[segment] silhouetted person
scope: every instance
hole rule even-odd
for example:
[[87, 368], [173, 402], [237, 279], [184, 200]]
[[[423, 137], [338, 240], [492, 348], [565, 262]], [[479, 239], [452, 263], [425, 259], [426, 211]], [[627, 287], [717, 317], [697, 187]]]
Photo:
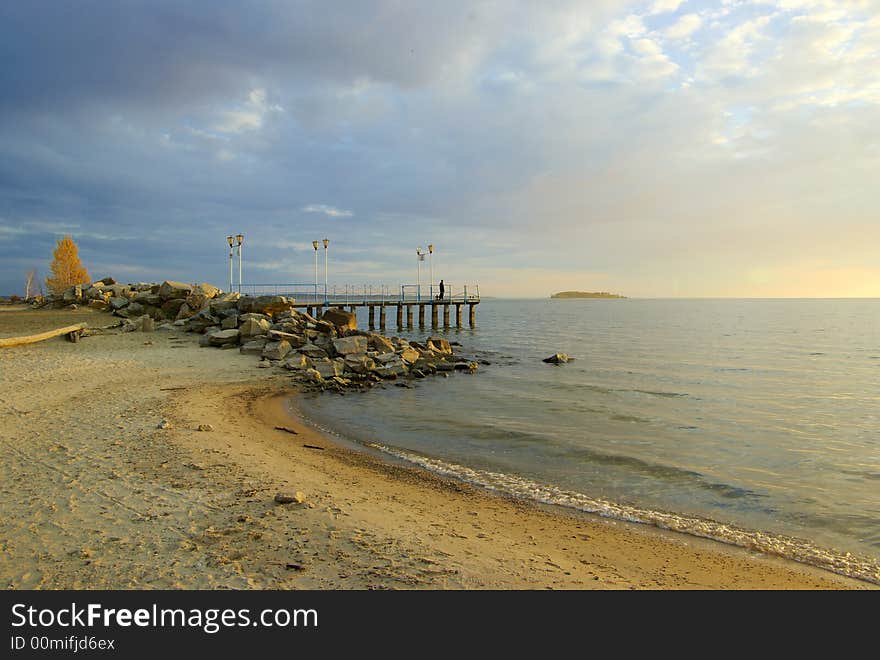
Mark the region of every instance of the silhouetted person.
[[439, 293], [438, 300], [443, 300], [444, 298], [445, 290], [445, 286], [443, 281], [442, 278], [439, 284]]

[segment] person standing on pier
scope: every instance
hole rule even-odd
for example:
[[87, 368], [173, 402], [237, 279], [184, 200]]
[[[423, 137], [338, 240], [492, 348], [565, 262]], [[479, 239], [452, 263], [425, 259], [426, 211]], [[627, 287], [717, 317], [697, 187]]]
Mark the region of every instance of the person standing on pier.
[[444, 298], [445, 290], [445, 286], [443, 281], [442, 278], [439, 284], [439, 291], [438, 300], [443, 300]]

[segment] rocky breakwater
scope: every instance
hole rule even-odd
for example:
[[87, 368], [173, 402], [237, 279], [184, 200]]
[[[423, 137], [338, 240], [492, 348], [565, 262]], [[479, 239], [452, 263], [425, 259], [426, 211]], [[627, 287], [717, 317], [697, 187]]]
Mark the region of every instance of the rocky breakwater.
[[204, 333], [200, 343], [205, 347], [238, 348], [241, 353], [258, 356], [264, 364], [290, 371], [306, 390], [332, 390], [340, 392], [352, 389], [365, 389], [390, 380], [424, 378], [431, 375], [458, 371], [472, 373], [478, 369], [478, 362], [455, 355], [451, 344], [444, 338], [432, 337], [424, 343], [357, 330], [355, 314], [340, 309], [330, 308], [318, 319], [293, 308], [293, 302], [279, 296], [257, 298], [241, 298], [235, 307], [201, 312], [185, 322], [186, 329]]
[[419, 342], [358, 330], [355, 315], [340, 308], [328, 308], [319, 319], [294, 308], [294, 300], [281, 296], [242, 297], [236, 292], [226, 293], [209, 284], [190, 284], [172, 281], [120, 285], [110, 277], [91, 284], [73, 287], [47, 304], [56, 305], [84, 304], [123, 318], [122, 331], [177, 330], [202, 334], [200, 345], [222, 349], [237, 349], [242, 353], [260, 358], [259, 366], [276, 367], [290, 372], [308, 390], [334, 390], [363, 389], [391, 380], [420, 378], [457, 371], [472, 373], [478, 369], [478, 361], [455, 355], [450, 341], [438, 336]]

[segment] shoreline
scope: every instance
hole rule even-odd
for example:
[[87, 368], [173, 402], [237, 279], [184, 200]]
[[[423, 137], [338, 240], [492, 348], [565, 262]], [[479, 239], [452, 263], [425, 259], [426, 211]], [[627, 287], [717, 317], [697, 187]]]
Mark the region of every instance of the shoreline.
[[[173, 332], [135, 333], [87, 337], [77, 344], [57, 341], [0, 352], [0, 367], [8, 378], [0, 386], [0, 412], [8, 418], [0, 433], [3, 511], [0, 577], [5, 588], [84, 588], [463, 589], [845, 589], [873, 589], [874, 585], [787, 560], [655, 528], [577, 513], [562, 513], [537, 504], [491, 494], [462, 482], [346, 448], [289, 415], [283, 403], [293, 386], [288, 375], [257, 367], [252, 357], [233, 352], [199, 349], [197, 336]], [[304, 504], [275, 504], [275, 492], [297, 490], [305, 494]], [[82, 311], [50, 314], [103, 325], [105, 317]], [[23, 324], [51, 313], [22, 312]], [[162, 418], [171, 423], [167, 429], [155, 428]], [[211, 432], [197, 431], [199, 424], [211, 424]], [[285, 425], [296, 434], [274, 429]]]

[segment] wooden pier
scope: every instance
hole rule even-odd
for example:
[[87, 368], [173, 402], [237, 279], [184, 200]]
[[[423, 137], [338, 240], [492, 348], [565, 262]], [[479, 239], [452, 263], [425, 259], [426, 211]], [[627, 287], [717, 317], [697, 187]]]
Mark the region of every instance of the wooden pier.
[[[455, 327], [463, 327], [466, 306], [469, 327], [474, 327], [476, 320], [476, 307], [480, 302], [479, 285], [470, 285], [459, 288], [447, 284], [443, 299], [436, 295], [437, 287], [405, 285], [392, 289], [388, 287], [352, 286], [336, 287], [324, 293], [323, 286], [296, 284], [267, 284], [263, 285], [242, 285], [242, 295], [275, 295], [293, 298], [293, 307], [303, 309], [317, 319], [328, 307], [346, 309], [356, 314], [358, 308], [366, 308], [369, 329], [385, 329], [387, 325], [387, 307], [395, 308], [396, 327], [400, 329], [415, 327], [416, 314], [419, 328], [426, 328], [426, 308], [430, 308], [430, 328], [451, 328], [451, 308], [455, 308]], [[442, 310], [442, 326], [439, 318]], [[376, 320], [378, 309], [378, 324]]]

